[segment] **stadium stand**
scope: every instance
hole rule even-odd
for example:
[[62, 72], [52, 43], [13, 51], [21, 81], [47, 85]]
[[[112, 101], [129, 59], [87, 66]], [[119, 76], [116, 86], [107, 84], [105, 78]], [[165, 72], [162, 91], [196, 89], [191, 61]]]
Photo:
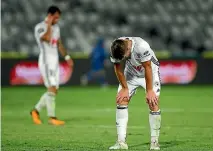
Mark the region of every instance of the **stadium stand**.
[[30, 55], [38, 55], [39, 52], [33, 34], [35, 24], [43, 20], [45, 16], [46, 9], [52, 4], [58, 5], [62, 11], [62, 16], [60, 24], [62, 38], [67, 48], [71, 51], [90, 51], [93, 44], [97, 37], [101, 36], [105, 38], [108, 46], [111, 41], [116, 38], [122, 36], [138, 36], [142, 37], [149, 42], [153, 49], [160, 51], [163, 50], [169, 50], [176, 55], [185, 54], [196, 54], [208, 50], [213, 50], [213, 0], [164, 0], [160, 1], [156, 0], [136, 0], [132, 1], [128, 0], [52, 0], [3, 0], [1, 4], [2, 10], [2, 51], [14, 51], [27, 53]]

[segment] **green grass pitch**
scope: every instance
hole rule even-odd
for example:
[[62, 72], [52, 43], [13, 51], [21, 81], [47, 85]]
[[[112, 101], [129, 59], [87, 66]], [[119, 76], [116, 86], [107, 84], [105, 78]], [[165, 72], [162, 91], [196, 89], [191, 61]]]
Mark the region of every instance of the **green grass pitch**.
[[[52, 126], [47, 124], [46, 110], [41, 112], [41, 117], [43, 121], [42, 125], [37, 126], [32, 123], [29, 113], [45, 89], [41, 87], [6, 87], [2, 89], [2, 114], [1, 118], [2, 136], [2, 151], [53, 151], [61, 151], [65, 150], [70, 151], [101, 151], [108, 150], [108, 147], [114, 144], [116, 140], [115, 113], [115, 101], [116, 87], [111, 87], [105, 90], [97, 87], [61, 87], [56, 100], [57, 116], [66, 121], [66, 125], [62, 126]], [[213, 86], [163, 86], [161, 93], [162, 124], [160, 142], [162, 151], [213, 151]], [[144, 99], [144, 89], [139, 89], [134, 97], [133, 97], [129, 106], [129, 117], [127, 141], [129, 146], [129, 150], [145, 151], [149, 149], [149, 136], [148, 109]]]

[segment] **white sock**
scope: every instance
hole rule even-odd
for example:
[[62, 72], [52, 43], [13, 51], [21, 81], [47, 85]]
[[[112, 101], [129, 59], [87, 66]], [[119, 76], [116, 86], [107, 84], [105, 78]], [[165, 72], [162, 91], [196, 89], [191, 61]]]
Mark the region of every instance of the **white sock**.
[[46, 106], [46, 102], [45, 102], [47, 94], [48, 93], [44, 93], [41, 97], [39, 101], [35, 106], [35, 109], [39, 112], [40, 112], [42, 108]]
[[51, 92], [47, 92], [46, 102], [47, 110], [47, 115], [50, 117], [55, 117], [55, 93]]
[[128, 106], [126, 105], [118, 105], [116, 111], [116, 125], [117, 129], [118, 141], [126, 142], [126, 133], [127, 129], [128, 117]]
[[150, 127], [151, 135], [151, 142], [158, 142], [159, 134], [160, 136], [161, 121], [161, 114], [160, 110], [156, 111], [150, 111], [149, 118]]

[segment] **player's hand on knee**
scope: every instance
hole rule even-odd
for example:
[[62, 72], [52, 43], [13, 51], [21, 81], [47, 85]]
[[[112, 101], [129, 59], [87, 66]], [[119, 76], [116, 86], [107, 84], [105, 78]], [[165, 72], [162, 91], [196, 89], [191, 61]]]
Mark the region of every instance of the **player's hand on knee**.
[[154, 107], [154, 106], [158, 105], [158, 98], [153, 90], [149, 90], [148, 92], [147, 90], [146, 97], [146, 101], [149, 105]]
[[119, 104], [123, 101], [127, 100], [128, 102], [129, 100], [129, 92], [128, 88], [122, 88], [118, 93], [116, 97], [116, 103]]

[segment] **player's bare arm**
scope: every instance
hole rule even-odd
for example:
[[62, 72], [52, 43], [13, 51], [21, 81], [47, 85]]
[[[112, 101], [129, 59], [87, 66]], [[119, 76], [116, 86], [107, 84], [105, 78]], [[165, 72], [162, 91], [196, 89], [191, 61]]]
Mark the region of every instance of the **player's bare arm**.
[[59, 39], [58, 42], [58, 49], [60, 53], [65, 59], [71, 68], [73, 68], [74, 63], [73, 62], [73, 61], [69, 55], [68, 55], [66, 50], [63, 44], [61, 39]]
[[44, 34], [41, 38], [42, 41], [45, 41], [49, 43], [51, 40], [51, 28], [53, 20], [53, 16], [52, 15], [48, 15], [46, 22], [47, 26], [47, 30], [45, 34], [44, 32]]
[[64, 57], [67, 55], [67, 52], [63, 44], [61, 39], [59, 39], [58, 42], [58, 49], [61, 55]]
[[[127, 100], [128, 102], [129, 98], [129, 92], [126, 79], [125, 78], [124, 73], [123, 73], [121, 64], [117, 63], [114, 64], [114, 69], [118, 80], [120, 83], [122, 87], [122, 88], [118, 93], [116, 97], [117, 104], [126, 103], [121, 101]], [[129, 103], [127, 102], [126, 102], [127, 104]]]
[[146, 92], [146, 97], [147, 103], [153, 106], [154, 107], [156, 105], [158, 105], [158, 99], [154, 91], [153, 90], [153, 76], [151, 64], [151, 61], [145, 61], [147, 62], [142, 62], [142, 66], [144, 67], [145, 73], [146, 88], [147, 94]]

